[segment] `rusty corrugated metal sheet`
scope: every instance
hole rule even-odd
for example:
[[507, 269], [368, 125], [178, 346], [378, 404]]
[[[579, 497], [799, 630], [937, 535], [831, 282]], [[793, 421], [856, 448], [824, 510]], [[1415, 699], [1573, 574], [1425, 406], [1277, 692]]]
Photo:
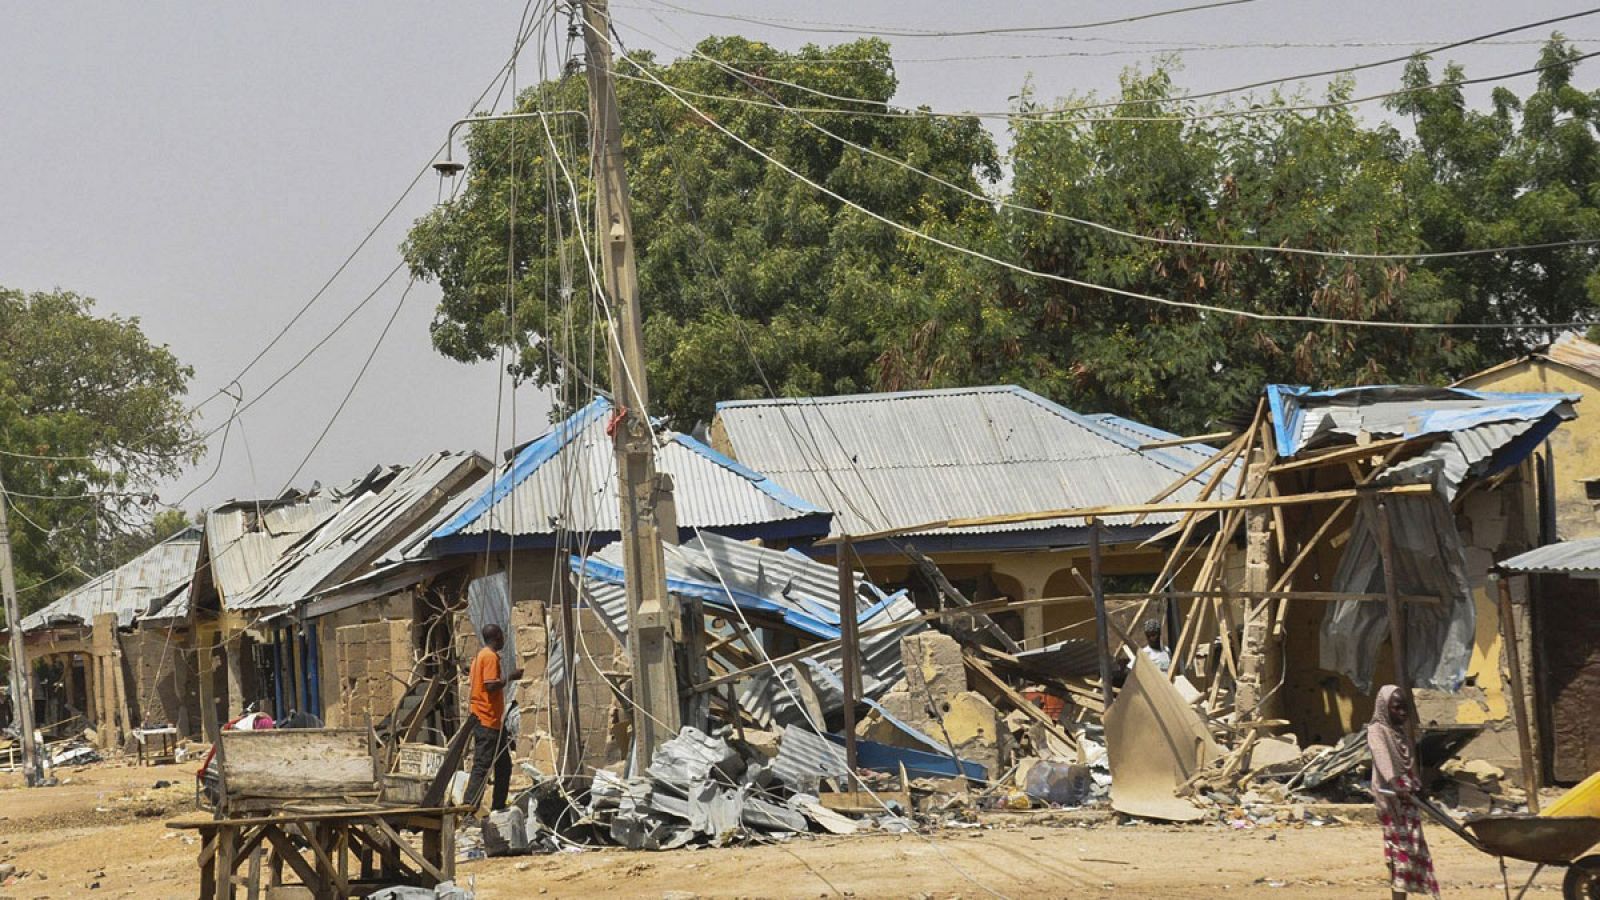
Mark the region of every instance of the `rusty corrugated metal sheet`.
[[[1192, 466], [1173, 454], [1139, 451], [1144, 439], [1080, 414], [1020, 387], [1003, 386], [720, 403], [717, 418], [740, 462], [771, 475], [812, 502], [835, 511], [833, 534], [863, 534], [944, 520], [1116, 504], [1139, 504], [1162, 491]], [[943, 530], [939, 533], [994, 533], [1082, 526], [1080, 518]], [[1201, 487], [1191, 482], [1172, 496], [1175, 500], [1192, 499]], [[1175, 513], [1147, 516], [1154, 525], [1177, 521]], [[1107, 524], [1130, 524], [1132, 517], [1114, 517]]]
[[1600, 378], [1600, 346], [1587, 340], [1575, 333], [1562, 336], [1552, 343], [1542, 354], [1551, 360], [1581, 371], [1594, 377]]
[[190, 527], [171, 537], [120, 567], [97, 577], [23, 619], [23, 630], [27, 632], [63, 625], [90, 625], [97, 614], [116, 613], [119, 627], [128, 627], [138, 618], [186, 586], [193, 574], [201, 540], [199, 527]]

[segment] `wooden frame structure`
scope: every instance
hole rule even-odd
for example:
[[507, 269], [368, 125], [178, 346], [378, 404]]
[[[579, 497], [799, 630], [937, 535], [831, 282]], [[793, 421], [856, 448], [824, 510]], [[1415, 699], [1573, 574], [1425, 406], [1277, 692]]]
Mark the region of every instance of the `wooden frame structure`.
[[[170, 821], [167, 827], [199, 832], [200, 900], [232, 900], [241, 886], [253, 900], [285, 884], [283, 870], [288, 869], [311, 896], [320, 900], [363, 896], [380, 887], [405, 884], [429, 889], [454, 878], [456, 809], [412, 807], [385, 808], [289, 807], [272, 816]], [[406, 831], [420, 832], [420, 849], [402, 834]], [[239, 867], [248, 866], [244, 876], [238, 874]]]

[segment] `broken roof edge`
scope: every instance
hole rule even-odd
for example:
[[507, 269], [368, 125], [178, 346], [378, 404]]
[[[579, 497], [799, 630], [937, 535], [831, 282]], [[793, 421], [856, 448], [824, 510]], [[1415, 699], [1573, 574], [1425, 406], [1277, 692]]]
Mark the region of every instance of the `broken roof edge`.
[[[987, 393], [1009, 393], [1034, 404], [1066, 421], [1180, 474], [1186, 473], [1189, 467], [1168, 456], [1141, 450], [1144, 443], [1094, 418], [1092, 414], [1081, 413], [1022, 386], [1010, 383], [888, 392], [872, 392], [811, 397], [791, 397], [749, 400], [719, 401], [715, 408], [719, 414], [725, 410], [834, 405], [843, 405], [929, 397], [946, 397]], [[1148, 429], [1155, 427], [1126, 419]]]
[[1451, 386], [1464, 387], [1481, 379], [1492, 377], [1520, 365], [1542, 363], [1551, 364], [1600, 382], [1600, 346], [1588, 340], [1581, 334], [1575, 331], [1565, 333], [1551, 341], [1520, 355], [1505, 360], [1464, 376]]
[[1371, 402], [1392, 402], [1413, 399], [1420, 404], [1431, 401], [1460, 400], [1479, 400], [1492, 405], [1480, 410], [1442, 410], [1427, 417], [1431, 422], [1414, 431], [1409, 428], [1402, 436], [1413, 437], [1447, 433], [1494, 422], [1537, 419], [1558, 411], [1561, 404], [1580, 402], [1583, 395], [1568, 393], [1514, 392], [1493, 392], [1450, 386], [1404, 385], [1387, 384], [1316, 390], [1304, 385], [1268, 384], [1265, 392], [1279, 458], [1291, 458], [1306, 448], [1300, 446], [1300, 434], [1306, 411], [1303, 401], [1308, 399], [1343, 400], [1348, 397], [1387, 392], [1403, 392], [1416, 396], [1375, 398]]
[[[583, 408], [557, 423], [543, 436], [525, 445], [505, 472], [496, 479], [490, 489], [467, 505], [429, 535], [429, 542], [458, 536], [462, 531], [512, 494], [520, 484], [559, 453], [600, 416], [613, 409], [611, 402], [603, 397], [597, 397]], [[778, 483], [768, 475], [749, 468], [689, 435], [679, 432], [662, 429], [667, 439], [746, 480], [759, 492], [797, 513], [793, 520], [805, 522], [820, 515], [825, 520], [819, 532], [808, 527], [787, 536], [798, 537], [826, 534], [832, 512], [816, 505]], [[524, 534], [491, 531], [514, 541]], [[550, 532], [528, 532], [527, 535], [544, 535]]]
[[1533, 549], [1499, 562], [1495, 567], [1504, 572], [1521, 575], [1532, 574], [1559, 574], [1580, 577], [1600, 577], [1600, 538], [1584, 538], [1557, 542]]

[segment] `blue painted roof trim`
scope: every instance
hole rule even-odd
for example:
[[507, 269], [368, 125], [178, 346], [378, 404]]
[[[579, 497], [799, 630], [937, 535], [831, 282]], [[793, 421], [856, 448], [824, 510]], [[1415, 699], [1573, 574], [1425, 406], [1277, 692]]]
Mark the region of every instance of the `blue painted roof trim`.
[[674, 432], [672, 440], [712, 462], [727, 469], [751, 482], [753, 486], [776, 501], [797, 511], [812, 514], [822, 514], [831, 517], [831, 512], [817, 506], [773, 481], [770, 476], [746, 467], [689, 435]]
[[[549, 433], [525, 446], [507, 472], [497, 479], [490, 489], [432, 534], [429, 539], [438, 540], [454, 536], [480, 518], [514, 491], [516, 487], [554, 457], [597, 419], [609, 414], [613, 406], [601, 396], [555, 426]], [[831, 512], [816, 506], [773, 481], [770, 477], [742, 465], [690, 436], [674, 433], [670, 439], [700, 456], [748, 480], [754, 488], [777, 502], [805, 515], [801, 521], [821, 515], [824, 519], [820, 532], [808, 526], [794, 533], [781, 536], [810, 536], [826, 534]], [[780, 534], [763, 531], [755, 536], [776, 537]], [[550, 534], [550, 532], [531, 532], [527, 534]]]
[[[831, 640], [842, 636], [839, 612], [814, 598], [801, 597], [795, 599], [806, 611], [796, 610], [773, 602], [761, 596], [727, 586], [719, 581], [709, 582], [667, 576], [667, 589], [672, 593], [699, 599], [716, 609], [731, 610], [736, 605], [745, 612], [768, 615], [818, 639]], [[573, 554], [569, 559], [569, 569], [580, 577], [593, 577], [613, 585], [623, 585], [625, 575], [622, 567], [591, 557], [586, 560]], [[888, 595], [868, 583], [869, 588], [881, 598], [879, 602], [857, 613], [858, 623], [866, 624], [886, 606], [904, 596], [904, 590]]]
[[[553, 533], [530, 533], [511, 535], [500, 532], [455, 535], [431, 539], [428, 545], [429, 555], [440, 556], [535, 549], [558, 549], [558, 536]], [[734, 526], [701, 527], [698, 531], [713, 533], [736, 540], [797, 541], [810, 541], [827, 534], [831, 524], [831, 513], [818, 513], [787, 520]], [[581, 535], [594, 551], [621, 539], [617, 531], [595, 531]], [[693, 527], [679, 527], [679, 543], [689, 542], [697, 535]], [[577, 535], [569, 532], [565, 539], [569, 548]]]
[[[1452, 409], [1426, 410], [1427, 399], [1418, 399], [1419, 423], [1405, 432], [1405, 438], [1458, 431], [1498, 421], [1525, 421], [1547, 417], [1562, 403], [1578, 402], [1582, 398], [1576, 394], [1487, 392], [1456, 388], [1438, 388], [1442, 398], [1484, 401], [1487, 405], [1478, 409]], [[1404, 386], [1378, 385], [1315, 391], [1305, 386], [1273, 384], [1267, 386], [1267, 398], [1280, 458], [1292, 457], [1300, 452], [1299, 437], [1304, 421], [1306, 400], [1335, 399], [1353, 394], [1393, 389]], [[1540, 441], [1554, 429], [1560, 420], [1539, 424], [1534, 431], [1541, 432]], [[1507, 447], [1519, 447], [1526, 443], [1520, 438]]]
[[557, 424], [549, 433], [526, 446], [518, 455], [511, 468], [494, 483], [489, 490], [429, 536], [435, 539], [453, 536], [485, 514], [495, 505], [510, 495], [519, 484], [552, 458], [595, 419], [609, 411], [610, 403], [603, 398], [597, 398], [581, 410]]

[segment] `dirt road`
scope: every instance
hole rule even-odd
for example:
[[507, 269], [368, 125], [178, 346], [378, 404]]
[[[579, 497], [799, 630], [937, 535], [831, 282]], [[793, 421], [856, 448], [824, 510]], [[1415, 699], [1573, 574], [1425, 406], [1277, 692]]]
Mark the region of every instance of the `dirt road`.
[[[934, 836], [820, 837], [761, 847], [642, 854], [611, 850], [461, 863], [457, 875], [484, 899], [598, 897], [812, 898], [850, 896], [861, 898], [1103, 897], [1130, 898], [1342, 898], [1384, 895], [1376, 832], [1363, 826], [1226, 831], [1215, 827], [998, 825], [992, 828], [944, 831]], [[48, 789], [22, 790], [15, 779], [0, 780], [0, 862], [34, 873], [0, 889], [0, 898], [195, 897], [199, 886], [192, 835], [165, 829], [164, 819], [191, 810], [189, 766], [145, 768], [103, 765], [65, 774], [71, 783]], [[1438, 828], [1430, 832], [1446, 898], [1500, 898], [1497, 865]], [[1544, 874], [1530, 896], [1559, 896], [1560, 872]], [[1530, 868], [1514, 863], [1513, 876]], [[154, 790], [157, 780], [176, 782]]]

